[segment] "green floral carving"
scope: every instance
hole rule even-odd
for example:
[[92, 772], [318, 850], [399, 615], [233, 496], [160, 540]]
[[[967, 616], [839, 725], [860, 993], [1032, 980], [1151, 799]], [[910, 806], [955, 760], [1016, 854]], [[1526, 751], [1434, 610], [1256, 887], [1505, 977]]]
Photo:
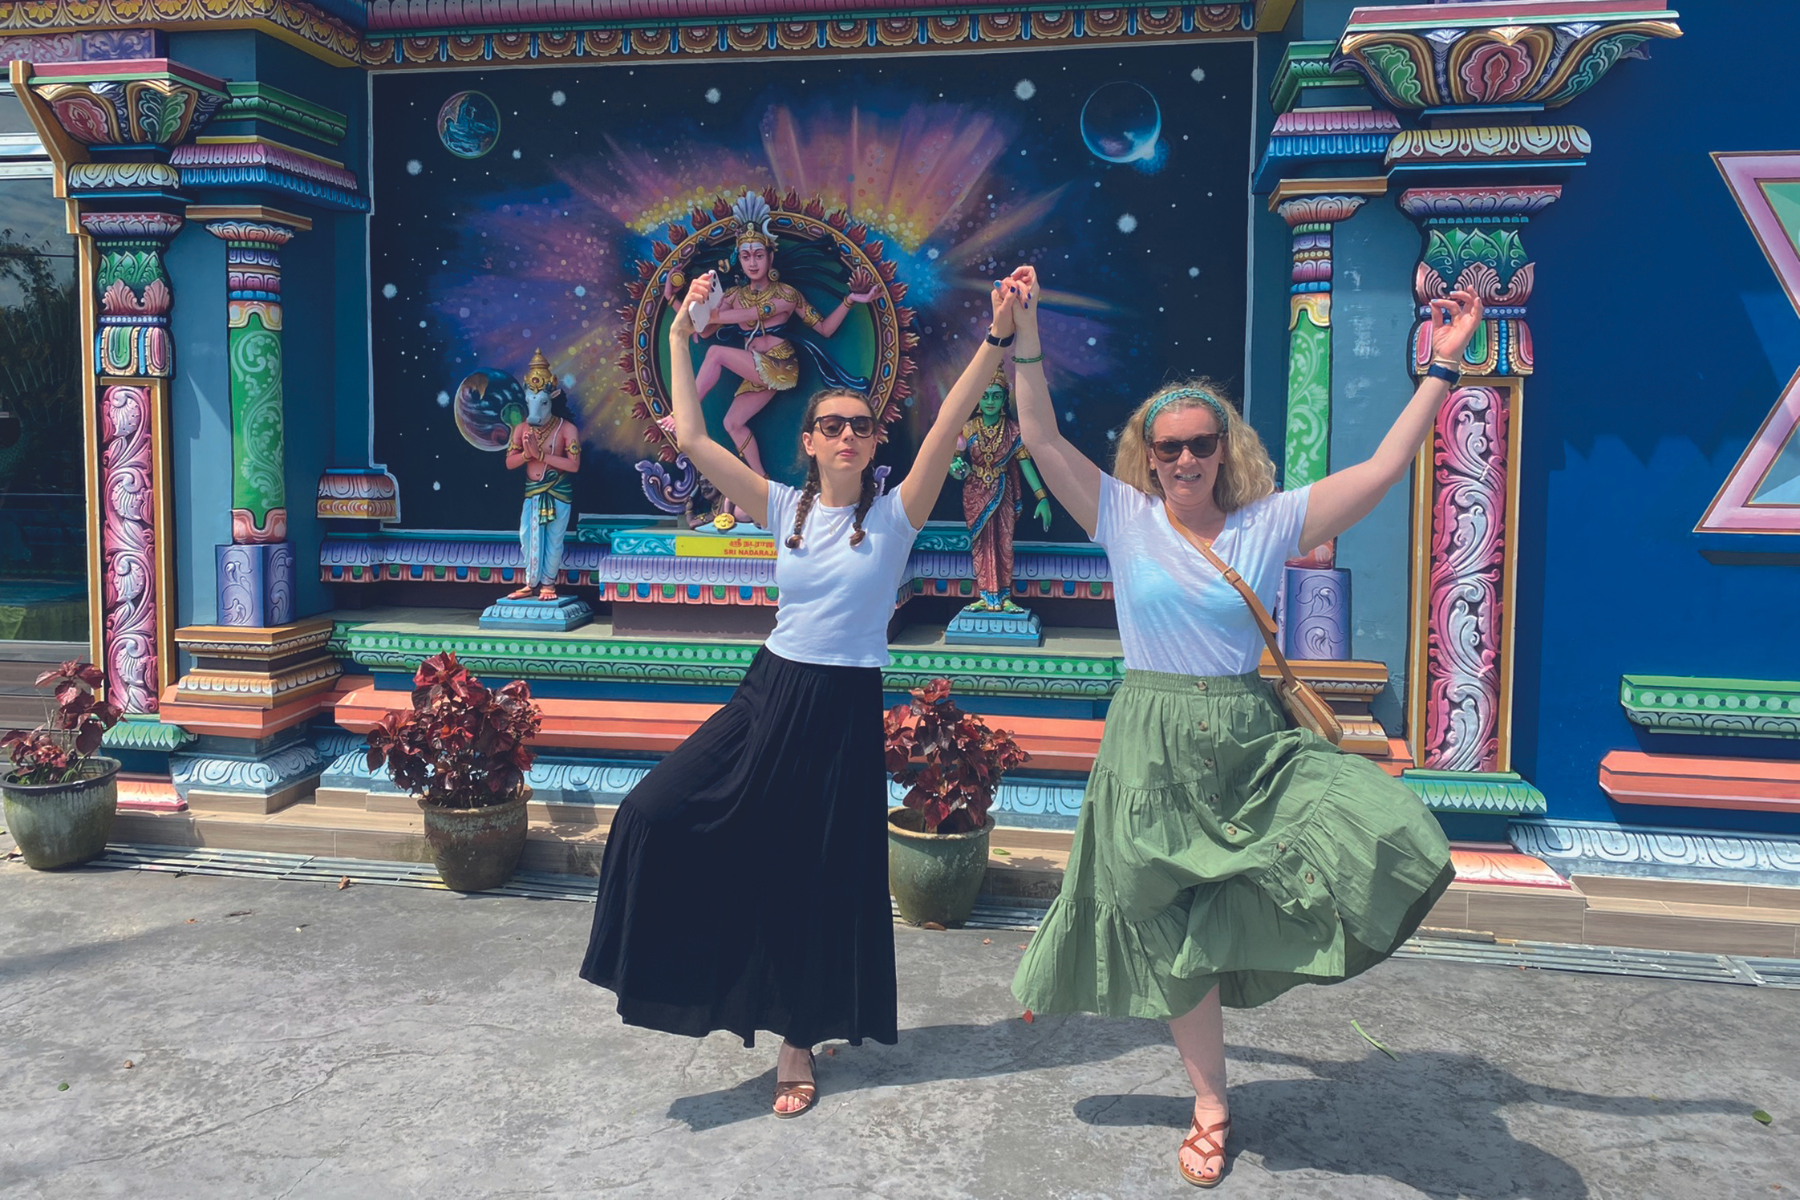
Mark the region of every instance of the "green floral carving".
[[1513, 275], [1528, 262], [1519, 232], [1514, 229], [1478, 227], [1448, 227], [1434, 226], [1429, 229], [1424, 260], [1448, 285], [1454, 285], [1467, 267], [1480, 264], [1493, 268], [1503, 287], [1509, 286]]
[[1390, 95], [1403, 107], [1412, 108], [1423, 107], [1425, 102], [1423, 88], [1414, 59], [1407, 51], [1399, 47], [1376, 45], [1365, 49], [1364, 57], [1368, 65], [1382, 81]]
[[1625, 55], [1650, 39], [1636, 34], [1620, 34], [1600, 39], [1594, 43], [1574, 71], [1559, 90], [1545, 102], [1547, 107], [1557, 107], [1590, 88]]
[[1517, 815], [1541, 815], [1547, 811], [1547, 799], [1541, 791], [1515, 773], [1483, 773], [1423, 770], [1405, 770], [1400, 781], [1409, 786], [1432, 811], [1442, 813], [1467, 813]]
[[180, 136], [197, 95], [185, 88], [175, 88], [163, 93], [146, 86], [136, 93], [136, 123], [143, 140], [160, 145], [171, 145]]
[[156, 715], [143, 716], [128, 713], [117, 725], [106, 731], [101, 744], [106, 749], [146, 750], [172, 752], [197, 740], [196, 736], [177, 725], [162, 723]]
[[260, 525], [271, 509], [285, 508], [283, 403], [281, 373], [281, 341], [279, 333], [265, 328], [259, 314], [251, 312], [245, 324], [229, 331], [233, 427], [233, 508], [248, 510]]
[[98, 286], [103, 294], [115, 283], [123, 283], [141, 300], [145, 288], [153, 281], [167, 279], [160, 254], [154, 250], [122, 249], [116, 243], [102, 254], [98, 272]]
[[1326, 474], [1329, 454], [1331, 328], [1314, 324], [1308, 311], [1299, 312], [1290, 336], [1285, 462], [1283, 487], [1290, 490], [1318, 481]]

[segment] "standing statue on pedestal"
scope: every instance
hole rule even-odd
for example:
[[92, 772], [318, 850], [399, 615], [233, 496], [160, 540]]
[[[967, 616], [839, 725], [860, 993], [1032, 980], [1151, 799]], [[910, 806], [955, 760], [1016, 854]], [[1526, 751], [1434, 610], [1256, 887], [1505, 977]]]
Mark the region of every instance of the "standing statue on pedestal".
[[[947, 639], [955, 643], [1003, 643], [1038, 639], [1037, 619], [1011, 599], [1014, 558], [1014, 529], [1022, 508], [1023, 486], [1028, 483], [1037, 502], [1032, 514], [1048, 533], [1053, 515], [1043, 484], [1023, 443], [1003, 371], [998, 371], [979, 402], [978, 412], [963, 428], [950, 469], [951, 476], [963, 482], [963, 508], [979, 596], [952, 622]], [[981, 620], [982, 614], [1005, 614], [1011, 621]]]
[[580, 440], [573, 424], [552, 412], [552, 400], [561, 392], [540, 349], [534, 355], [524, 382], [527, 410], [525, 418], [511, 429], [505, 463], [509, 470], [525, 467], [526, 483], [520, 528], [524, 575], [522, 586], [505, 599], [555, 601], [573, 498], [573, 475], [579, 471]]

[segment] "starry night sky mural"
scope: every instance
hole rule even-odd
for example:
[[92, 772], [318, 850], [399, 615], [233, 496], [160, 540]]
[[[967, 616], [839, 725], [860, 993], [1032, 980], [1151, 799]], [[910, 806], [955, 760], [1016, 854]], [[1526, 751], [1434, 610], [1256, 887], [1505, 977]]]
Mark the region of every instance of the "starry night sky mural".
[[[1109, 462], [1110, 431], [1130, 407], [1168, 378], [1202, 374], [1236, 388], [1243, 374], [1252, 52], [1247, 42], [1002, 54], [377, 75], [374, 81], [375, 159], [371, 262], [377, 458], [397, 475], [410, 528], [503, 529], [516, 526], [521, 483], [503, 469], [504, 424], [521, 400], [518, 381], [540, 348], [563, 386], [561, 410], [580, 425], [584, 453], [574, 501], [578, 512], [658, 514], [645, 479], [657, 474], [667, 321], [658, 259], [749, 192], [789, 199], [825, 238], [782, 237], [774, 263], [822, 314], [868, 280], [855, 270], [875, 259], [889, 271], [884, 308], [857, 306], [830, 339], [811, 336], [796, 388], [780, 392], [750, 424], [772, 474], [798, 482], [797, 412], [821, 381], [815, 350], [851, 376], [881, 375], [884, 320], [903, 335], [905, 377], [887, 382], [900, 417], [878, 459], [904, 472], [916, 439], [984, 329], [989, 281], [1029, 261], [1043, 276], [1046, 363], [1066, 431], [1092, 455]], [[740, 379], [727, 371], [704, 399], [716, 435]], [[694, 274], [730, 257], [728, 240], [691, 246]], [[633, 368], [631, 339], [653, 347], [658, 360]], [[1060, 508], [1053, 540], [1082, 536]], [[946, 488], [938, 516], [959, 517], [955, 488]]]

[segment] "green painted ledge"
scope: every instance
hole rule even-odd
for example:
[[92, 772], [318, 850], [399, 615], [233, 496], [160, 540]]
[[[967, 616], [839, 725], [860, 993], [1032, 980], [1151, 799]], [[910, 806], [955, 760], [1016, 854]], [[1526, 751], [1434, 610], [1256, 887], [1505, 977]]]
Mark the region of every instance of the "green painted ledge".
[[1651, 732], [1695, 735], [1740, 736], [1800, 739], [1800, 682], [1635, 675], [1622, 676], [1619, 700], [1630, 723]]
[[173, 752], [195, 741], [197, 736], [177, 725], [165, 724], [156, 715], [124, 715], [120, 721], [103, 735], [102, 746], [107, 749]]
[[[525, 678], [732, 685], [740, 681], [759, 647], [757, 643], [620, 640], [590, 636], [547, 636], [479, 630], [397, 630], [378, 621], [364, 622], [338, 619], [330, 644], [334, 653], [372, 671], [414, 672], [424, 658], [447, 649], [473, 671]], [[1110, 698], [1124, 676], [1119, 656], [1009, 652], [1000, 648], [895, 648], [883, 677], [889, 690], [906, 691], [942, 676], [961, 694], [1089, 698]]]
[[1547, 810], [1547, 802], [1543, 793], [1516, 773], [1473, 773], [1412, 769], [1402, 772], [1401, 782], [1409, 786], [1433, 812], [1515, 816], [1543, 815]]

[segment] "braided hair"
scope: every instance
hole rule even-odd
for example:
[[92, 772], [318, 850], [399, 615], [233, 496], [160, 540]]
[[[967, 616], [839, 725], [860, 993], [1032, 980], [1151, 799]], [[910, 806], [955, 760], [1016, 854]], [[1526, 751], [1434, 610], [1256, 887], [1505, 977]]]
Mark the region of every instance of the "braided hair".
[[[797, 504], [793, 530], [784, 543], [791, 550], [798, 550], [802, 543], [804, 525], [821, 490], [821, 480], [817, 457], [810, 454], [808, 472]], [[866, 537], [863, 522], [876, 497], [877, 489], [874, 463], [872, 458], [862, 471], [861, 492], [854, 514], [850, 544], [854, 547], [860, 545]], [[828, 388], [817, 393], [810, 399], [802, 416], [801, 426], [803, 430], [810, 429], [818, 409], [824, 401], [838, 397], [855, 398], [869, 408], [873, 417], [873, 407], [863, 393], [837, 388]]]

